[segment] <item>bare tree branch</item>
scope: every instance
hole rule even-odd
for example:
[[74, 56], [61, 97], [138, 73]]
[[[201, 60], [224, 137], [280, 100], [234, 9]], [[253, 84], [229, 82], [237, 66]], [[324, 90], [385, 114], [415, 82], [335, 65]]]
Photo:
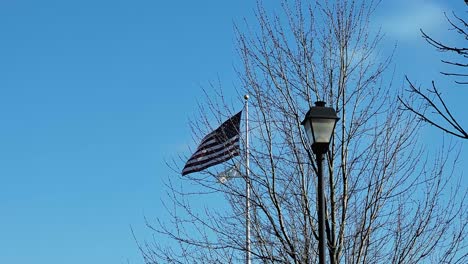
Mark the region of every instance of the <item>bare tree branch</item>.
[[[434, 81], [432, 81], [432, 89], [428, 89], [428, 92], [437, 96], [435, 98], [430, 98], [413, 85], [413, 83], [405, 76], [409, 88], [408, 92], [416, 95], [416, 99], [422, 99], [423, 103], [427, 105], [432, 112], [433, 110], [436, 116], [430, 116], [425, 113], [420, 111], [413, 106], [414, 102], [405, 101], [400, 97], [398, 98], [404, 109], [405, 109], [413, 113], [423, 121], [451, 135], [464, 139], [468, 139], [468, 135], [466, 132], [453, 116], [437, 88]], [[456, 47], [452, 45], [446, 44], [433, 38], [427, 34], [421, 29], [422, 37], [432, 46], [441, 52], [453, 52], [459, 55], [461, 59], [466, 59], [468, 55], [468, 48], [464, 47]], [[468, 25], [465, 20], [452, 13], [456, 21], [454, 21], [444, 13], [447, 21], [458, 34], [466, 41], [468, 37], [467, 33]], [[468, 67], [468, 63], [450, 61], [442, 59], [441, 61], [446, 64], [464, 70]], [[461, 73], [447, 72], [439, 72], [444, 76], [465, 78], [463, 77], [468, 77], [468, 73]], [[456, 84], [464, 85], [468, 84], [468, 81], [454, 80]]]
[[[324, 100], [336, 109], [340, 118], [327, 155], [328, 173], [325, 178], [327, 251], [330, 263], [432, 263], [466, 262], [468, 212], [465, 204], [466, 192], [456, 180], [456, 149], [450, 144], [443, 145], [438, 155], [433, 155], [417, 139], [422, 122], [413, 115], [423, 113], [431, 108], [453, 127], [460, 128], [445, 104], [435, 104], [409, 81], [410, 93], [400, 95], [385, 76], [391, 58], [376, 60], [381, 35], [369, 33], [371, 17], [379, 1], [298, 1], [283, 1], [280, 13], [267, 11], [259, 2], [256, 12], [257, 24], [236, 27], [238, 51], [242, 65], [238, 71], [242, 87], [238, 90], [239, 98], [232, 103], [223, 96], [222, 88], [214, 89], [201, 105], [199, 117], [192, 124], [195, 137], [199, 139], [236, 110], [232, 105], [241, 105], [243, 94], [249, 94], [250, 154], [250, 180], [244, 177], [217, 184], [216, 173], [225, 169], [222, 165], [187, 177], [168, 176], [166, 210], [169, 216], [147, 224], [154, 235], [154, 241], [137, 243], [146, 263], [242, 263], [247, 249], [244, 242], [245, 183], [249, 182], [252, 192], [250, 202], [252, 206], [251, 251], [253, 263], [289, 263], [308, 264], [317, 263], [317, 183], [315, 157], [300, 123], [309, 107], [317, 100]], [[413, 97], [423, 97], [423, 103], [414, 105]], [[442, 100], [434, 84], [433, 91], [437, 100]], [[203, 205], [215, 200], [214, 206]], [[231, 160], [223, 166], [233, 165]]]

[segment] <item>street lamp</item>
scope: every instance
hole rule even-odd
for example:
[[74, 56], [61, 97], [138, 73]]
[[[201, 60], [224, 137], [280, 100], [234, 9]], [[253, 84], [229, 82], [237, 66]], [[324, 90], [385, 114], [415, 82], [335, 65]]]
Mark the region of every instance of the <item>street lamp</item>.
[[330, 141], [334, 131], [336, 123], [339, 119], [334, 109], [330, 107], [326, 107], [324, 101], [317, 101], [314, 107], [310, 108], [305, 117], [304, 121], [301, 123], [304, 127], [308, 137], [312, 144], [312, 150], [316, 156], [318, 175], [318, 190], [317, 194], [319, 231], [319, 264], [325, 264], [325, 250], [326, 246], [325, 231], [325, 212], [324, 199], [323, 176], [323, 156], [328, 150]]

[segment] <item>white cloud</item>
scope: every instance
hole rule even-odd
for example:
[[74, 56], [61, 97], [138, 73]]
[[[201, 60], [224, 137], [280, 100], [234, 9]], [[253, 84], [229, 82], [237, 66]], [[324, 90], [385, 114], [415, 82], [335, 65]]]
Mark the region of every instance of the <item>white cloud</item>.
[[380, 23], [384, 33], [400, 40], [414, 40], [420, 38], [420, 29], [422, 29], [426, 32], [434, 33], [444, 28], [445, 23], [444, 10], [443, 6], [430, 1], [416, 0], [408, 1], [398, 3], [383, 11], [380, 17]]

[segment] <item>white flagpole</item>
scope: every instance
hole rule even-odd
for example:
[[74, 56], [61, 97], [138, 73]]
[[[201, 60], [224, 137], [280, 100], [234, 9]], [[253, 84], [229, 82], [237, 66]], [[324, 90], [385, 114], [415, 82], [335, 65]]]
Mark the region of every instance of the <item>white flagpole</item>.
[[246, 94], [244, 97], [245, 101], [245, 106], [246, 120], [245, 129], [246, 151], [245, 155], [246, 161], [246, 207], [245, 211], [246, 217], [246, 264], [251, 264], [251, 256], [250, 233], [250, 180], [249, 157], [249, 133], [248, 118], [249, 114], [248, 113], [248, 103], [249, 95]]

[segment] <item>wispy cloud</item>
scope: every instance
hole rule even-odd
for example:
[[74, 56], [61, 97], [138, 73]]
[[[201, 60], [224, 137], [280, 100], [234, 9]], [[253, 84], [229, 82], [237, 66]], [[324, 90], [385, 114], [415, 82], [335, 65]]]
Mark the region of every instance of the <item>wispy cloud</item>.
[[412, 1], [404, 1], [406, 2], [399, 1], [383, 12], [380, 16], [380, 23], [384, 33], [399, 40], [404, 40], [408, 41], [420, 38], [420, 28], [428, 32], [432, 32], [440, 30], [444, 28], [445, 18], [443, 12], [445, 11], [443, 6], [437, 3], [430, 1], [414, 0]]

